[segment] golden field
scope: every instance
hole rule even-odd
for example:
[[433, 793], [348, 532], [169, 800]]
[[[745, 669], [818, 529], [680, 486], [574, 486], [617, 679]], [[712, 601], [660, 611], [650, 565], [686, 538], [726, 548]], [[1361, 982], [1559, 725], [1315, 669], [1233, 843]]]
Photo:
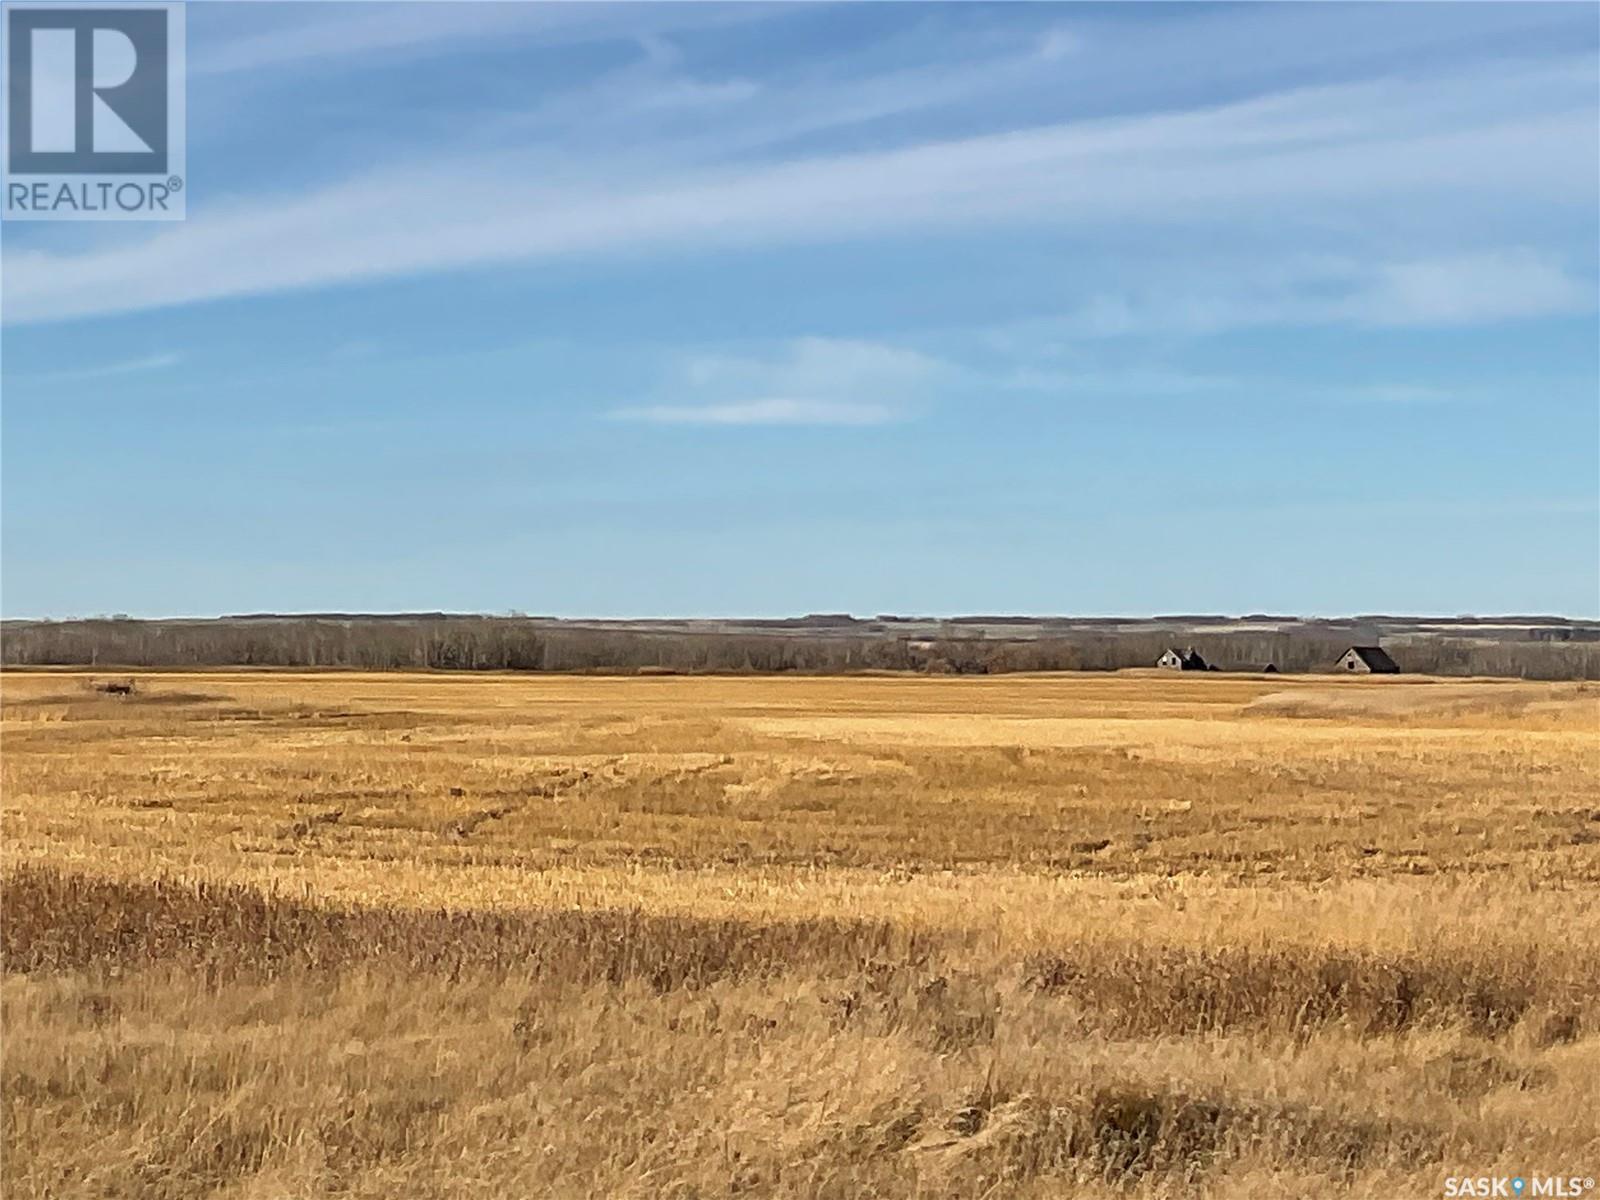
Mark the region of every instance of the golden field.
[[1600, 1174], [1600, 691], [1593, 684], [1126, 674], [974, 678], [641, 678], [236, 672], [142, 674], [129, 697], [92, 691], [111, 674], [6, 671], [3, 682], [4, 1192], [7, 1197], [288, 1197], [1439, 1196], [1448, 1175]]

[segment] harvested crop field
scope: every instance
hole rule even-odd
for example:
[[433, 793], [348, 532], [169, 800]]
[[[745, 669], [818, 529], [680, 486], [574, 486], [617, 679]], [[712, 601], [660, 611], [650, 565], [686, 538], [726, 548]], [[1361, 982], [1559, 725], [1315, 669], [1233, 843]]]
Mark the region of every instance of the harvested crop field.
[[286, 1197], [1439, 1196], [1449, 1176], [1600, 1175], [1600, 691], [1594, 684], [1125, 674], [937, 678], [636, 678], [241, 672], [123, 675], [7, 671], [3, 691], [4, 1178], [7, 1197]]

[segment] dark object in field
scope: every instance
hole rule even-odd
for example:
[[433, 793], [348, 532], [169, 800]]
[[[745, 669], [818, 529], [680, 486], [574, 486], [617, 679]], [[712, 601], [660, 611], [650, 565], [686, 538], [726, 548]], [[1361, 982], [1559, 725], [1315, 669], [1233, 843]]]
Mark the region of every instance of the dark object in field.
[[137, 689], [134, 680], [130, 678], [125, 680], [92, 681], [88, 686], [94, 691], [104, 694], [127, 697], [135, 694]]

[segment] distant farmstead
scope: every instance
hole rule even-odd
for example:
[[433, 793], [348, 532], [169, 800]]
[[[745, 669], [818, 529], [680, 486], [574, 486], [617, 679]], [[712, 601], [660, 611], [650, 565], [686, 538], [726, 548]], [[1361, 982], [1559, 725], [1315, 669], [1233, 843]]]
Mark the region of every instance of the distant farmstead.
[[1394, 674], [1400, 672], [1400, 668], [1384, 650], [1376, 646], [1351, 646], [1336, 663], [1336, 670], [1341, 673], [1376, 674]]
[[1156, 667], [1164, 669], [1188, 671], [1192, 670], [1205, 671], [1208, 667], [1204, 659], [1192, 648], [1180, 651], [1169, 647], [1157, 660]]

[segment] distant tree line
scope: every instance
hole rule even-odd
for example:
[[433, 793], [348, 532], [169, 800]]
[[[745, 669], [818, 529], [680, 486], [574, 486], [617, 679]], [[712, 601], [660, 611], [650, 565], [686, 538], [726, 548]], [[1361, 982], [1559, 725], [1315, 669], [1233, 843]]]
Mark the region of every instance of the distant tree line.
[[[5, 622], [0, 631], [0, 661], [12, 666], [193, 667], [247, 666], [370, 669], [504, 670], [553, 672], [834, 673], [875, 670], [967, 674], [1149, 667], [1168, 646], [1192, 647], [1221, 670], [1307, 672], [1328, 669], [1352, 641], [1349, 633], [1318, 628], [1278, 630], [1243, 629], [1180, 635], [1161, 630], [1088, 630], [1034, 637], [1004, 638], [956, 634], [921, 638], [886, 632], [660, 631], [567, 624], [516, 617], [442, 617], [414, 619], [348, 617], [188, 621], [90, 620], [51, 622]], [[1405, 672], [1446, 675], [1485, 675], [1549, 679], [1600, 679], [1600, 643], [1550, 640], [1496, 640], [1413, 634], [1383, 643]]]

